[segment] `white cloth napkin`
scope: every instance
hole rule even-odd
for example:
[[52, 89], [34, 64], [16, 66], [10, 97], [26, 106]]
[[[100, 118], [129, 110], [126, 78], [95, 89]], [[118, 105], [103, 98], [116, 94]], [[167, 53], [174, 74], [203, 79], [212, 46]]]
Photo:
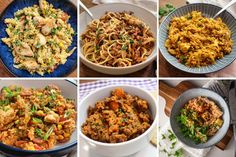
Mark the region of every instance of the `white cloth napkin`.
[[157, 13], [157, 1], [155, 0], [93, 0], [93, 3], [97, 4], [108, 3], [125, 3], [134, 4], [142, 7], [145, 8], [150, 11], [156, 15]]
[[[235, 61], [227, 67], [217, 72], [212, 73], [208, 74], [207, 75], [207, 76], [214, 77], [236, 77], [236, 61]], [[217, 5], [222, 7], [229, 3], [231, 1], [229, 0], [188, 0], [189, 3], [209, 3]], [[236, 18], [236, 4], [232, 6], [227, 10], [230, 11]]]

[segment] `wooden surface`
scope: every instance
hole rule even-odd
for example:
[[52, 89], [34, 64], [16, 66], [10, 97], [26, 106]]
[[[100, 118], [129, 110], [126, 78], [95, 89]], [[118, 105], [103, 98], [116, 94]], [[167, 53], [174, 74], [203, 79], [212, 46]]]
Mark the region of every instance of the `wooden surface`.
[[[155, 61], [153, 61], [150, 65], [143, 69], [137, 72], [131, 74], [125, 75], [121, 75], [120, 77], [156, 77], [157, 62]], [[82, 63], [80, 61], [80, 77], [113, 77], [115, 76], [100, 73], [93, 70], [89, 68]], [[89, 8], [94, 6], [96, 5], [92, 3], [92, 0], [80, 0]], [[80, 9], [82, 13], [83, 10], [84, 9]], [[118, 77], [120, 76], [116, 76]]]
[[[165, 97], [166, 103], [165, 112], [167, 116], [171, 116], [170, 115], [173, 104], [180, 94], [189, 89], [197, 87], [191, 83], [187, 81], [184, 81], [180, 83], [175, 87], [171, 87], [162, 81], [160, 81], [159, 84], [159, 93], [164, 99]], [[227, 145], [230, 141], [233, 135], [233, 131], [232, 126], [231, 126], [224, 138], [217, 144], [215, 145], [219, 148], [223, 150], [225, 149]]]
[[[9, 72], [8, 71], [5, 67], [1, 61], [0, 63], [0, 77], [15, 77]], [[5, 9], [13, 0], [0, 0], [0, 14], [2, 14], [2, 13]], [[77, 77], [77, 68], [73, 70], [72, 73], [71, 73], [66, 77]]]
[[[174, 67], [166, 61], [164, 57], [159, 52], [159, 73], [160, 77], [203, 77], [206, 75], [193, 74], [184, 72]], [[160, 7], [164, 6], [168, 3], [174, 5], [176, 9], [177, 8], [186, 5], [186, 0], [160, 0]]]

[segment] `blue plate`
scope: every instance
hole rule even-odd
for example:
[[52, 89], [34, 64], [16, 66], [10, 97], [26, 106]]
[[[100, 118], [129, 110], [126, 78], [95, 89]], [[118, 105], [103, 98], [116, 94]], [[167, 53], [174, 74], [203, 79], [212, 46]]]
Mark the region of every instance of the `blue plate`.
[[165, 41], [167, 40], [168, 36], [168, 28], [173, 17], [179, 17], [187, 14], [193, 11], [200, 11], [206, 17], [213, 17], [221, 8], [217, 6], [210, 4], [201, 3], [197, 3], [195, 4], [191, 4], [181, 7], [177, 9], [172, 12], [165, 18], [160, 27], [159, 34], [159, 43], [160, 51], [161, 53], [168, 62], [173, 66], [181, 70], [189, 73], [202, 74], [212, 73], [213, 72], [218, 71], [230, 65], [236, 58], [236, 20], [235, 18], [230, 12], [226, 11], [220, 14], [219, 16], [226, 25], [228, 26], [232, 33], [232, 37], [233, 43], [232, 52], [229, 54], [224, 56], [224, 58], [218, 60], [217, 59], [215, 64], [206, 66], [199, 67], [189, 67], [182, 64], [173, 56], [170, 54], [165, 46]]
[[[15, 68], [13, 65], [14, 65], [13, 56], [10, 48], [0, 39], [0, 58], [5, 66], [13, 75], [21, 77], [42, 77], [42, 76], [36, 73], [32, 75], [28, 71], [20, 69]], [[26, 7], [32, 6], [35, 4], [39, 5], [38, 4], [38, 0], [14, 0], [4, 11], [1, 15], [0, 18], [0, 38], [8, 37], [8, 36], [5, 30], [7, 26], [3, 21], [7, 18], [13, 18], [15, 12]], [[76, 33], [77, 31], [77, 8], [73, 3], [68, 0], [46, 0], [56, 8], [59, 8], [71, 16], [69, 20], [69, 22]], [[67, 75], [74, 70], [77, 66], [77, 49], [71, 56], [67, 58], [67, 62], [63, 65], [59, 65], [55, 70], [54, 72], [49, 74], [47, 72], [43, 77], [62, 77]], [[73, 37], [73, 41], [69, 49], [72, 49], [73, 47], [77, 47], [77, 33]]]

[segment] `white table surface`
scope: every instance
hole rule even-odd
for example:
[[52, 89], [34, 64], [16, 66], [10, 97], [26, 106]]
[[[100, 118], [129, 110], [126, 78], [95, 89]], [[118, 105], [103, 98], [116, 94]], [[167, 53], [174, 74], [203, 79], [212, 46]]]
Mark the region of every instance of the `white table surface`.
[[[88, 147], [90, 146], [81, 138], [80, 137], [79, 144], [79, 148], [80, 146], [79, 152], [79, 156], [82, 157], [105, 157], [100, 155], [99, 155]], [[134, 155], [126, 156], [129, 157], [157, 157], [157, 152], [158, 154], [157, 148], [150, 143], [149, 145], [135, 154]], [[111, 156], [112, 157], [112, 153]]]

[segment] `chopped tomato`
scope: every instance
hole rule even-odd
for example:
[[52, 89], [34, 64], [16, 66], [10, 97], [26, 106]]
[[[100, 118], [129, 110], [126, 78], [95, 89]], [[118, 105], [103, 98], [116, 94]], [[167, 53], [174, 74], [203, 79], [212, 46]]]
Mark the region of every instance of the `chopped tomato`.
[[38, 144], [34, 144], [35, 150], [43, 150], [43, 147], [39, 146]]

